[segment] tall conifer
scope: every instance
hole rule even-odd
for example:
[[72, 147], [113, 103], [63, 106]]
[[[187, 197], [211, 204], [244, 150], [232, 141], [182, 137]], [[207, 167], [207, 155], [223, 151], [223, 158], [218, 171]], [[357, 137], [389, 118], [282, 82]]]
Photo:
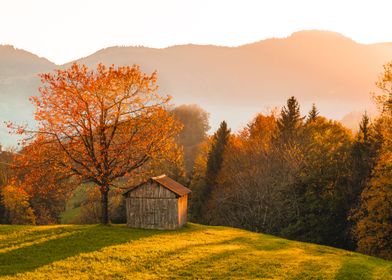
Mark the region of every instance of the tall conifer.
[[294, 140], [297, 138], [299, 130], [303, 125], [304, 117], [301, 116], [300, 111], [300, 107], [298, 102], [296, 98], [293, 96], [287, 100], [287, 105], [282, 108], [281, 112], [280, 117], [277, 121], [277, 125], [279, 134], [279, 138], [285, 142], [289, 142]]
[[319, 116], [319, 112], [315, 104], [313, 102], [312, 107], [308, 114], [307, 121], [305, 122], [309, 123], [315, 120]]

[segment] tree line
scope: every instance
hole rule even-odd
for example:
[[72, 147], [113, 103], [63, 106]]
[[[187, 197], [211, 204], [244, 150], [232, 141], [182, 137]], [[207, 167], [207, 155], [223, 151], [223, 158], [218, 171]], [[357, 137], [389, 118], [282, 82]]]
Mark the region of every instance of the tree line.
[[307, 116], [301, 116], [299, 104], [295, 97], [289, 98], [279, 114], [259, 114], [240, 132], [232, 134], [226, 123], [222, 122], [218, 130], [201, 144], [199, 156], [195, 161], [190, 186], [193, 191], [191, 206], [191, 216], [194, 221], [214, 225], [224, 225], [277, 235], [292, 239], [354, 250], [392, 260], [392, 160], [391, 156], [392, 146], [392, 101], [392, 64], [387, 64], [377, 84], [381, 92], [375, 99], [380, 109], [380, 116], [371, 122], [366, 112], [358, 126], [358, 132], [354, 134], [337, 121], [330, 120], [320, 115], [314, 104]]

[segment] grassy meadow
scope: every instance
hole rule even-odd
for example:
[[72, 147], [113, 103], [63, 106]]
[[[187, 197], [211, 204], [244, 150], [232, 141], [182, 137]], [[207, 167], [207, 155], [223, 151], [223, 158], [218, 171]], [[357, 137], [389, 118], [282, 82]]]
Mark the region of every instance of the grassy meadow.
[[176, 231], [165, 231], [130, 229], [122, 225], [105, 226], [97, 225], [14, 226], [4, 225], [0, 226], [0, 279], [174, 279], [178, 278], [231, 279], [378, 279], [382, 280], [392, 279], [392, 262], [343, 250], [312, 244], [292, 241], [266, 235], [225, 227], [205, 226], [194, 224], [187, 224], [183, 229]]

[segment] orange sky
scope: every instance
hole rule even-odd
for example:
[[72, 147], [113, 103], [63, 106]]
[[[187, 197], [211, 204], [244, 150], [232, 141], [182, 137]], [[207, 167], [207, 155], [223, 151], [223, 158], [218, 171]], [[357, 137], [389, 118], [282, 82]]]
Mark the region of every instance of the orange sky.
[[64, 63], [90, 54], [101, 48], [116, 45], [143, 45], [153, 47], [164, 47], [175, 44], [193, 43], [197, 44], [238, 45], [272, 37], [285, 37], [295, 31], [307, 29], [316, 29], [336, 31], [363, 43], [392, 41], [392, 30], [390, 26], [390, 13], [392, 6], [392, 1], [384, 0], [365, 1], [361, 0], [330, 1], [300, 0], [249, 1], [209, 0], [146, 0], [140, 1], [112, 0], [108, 1], [96, 0], [35, 0], [0, 0], [0, 44], [11, 44], [45, 57], [57, 63]]

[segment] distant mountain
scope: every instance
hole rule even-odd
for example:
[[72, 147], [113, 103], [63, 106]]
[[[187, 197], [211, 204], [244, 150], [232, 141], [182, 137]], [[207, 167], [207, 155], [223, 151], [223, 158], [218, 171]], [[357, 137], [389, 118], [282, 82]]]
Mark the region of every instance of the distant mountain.
[[33, 116], [33, 109], [29, 100], [29, 96], [36, 94], [40, 83], [38, 73], [51, 71], [57, 66], [45, 58], [41, 58], [24, 50], [20, 50], [8, 45], [0, 45], [0, 123], [0, 143], [8, 145], [15, 143], [15, 137], [10, 136], [4, 126], [4, 121], [15, 121], [21, 123], [32, 122]]
[[[223, 118], [235, 129], [245, 124], [258, 112], [282, 106], [288, 97], [293, 95], [297, 97], [302, 105], [304, 115], [314, 101], [322, 114], [332, 118], [339, 119], [353, 111], [361, 112], [372, 107], [370, 92], [375, 90], [375, 82], [384, 64], [392, 59], [392, 43], [384, 43], [366, 45], [357, 43], [352, 40], [337, 33], [325, 31], [301, 31], [281, 39], [268, 39], [256, 43], [235, 47], [229, 47], [190, 45], [175, 46], [162, 49], [157, 49], [142, 47], [112, 47], [101, 50], [87, 57], [76, 60], [89, 66], [94, 66], [101, 62], [108, 64], [122, 65], [139, 64], [145, 72], [158, 71], [160, 89], [162, 93], [172, 95], [174, 104], [197, 103], [211, 113], [211, 121], [213, 130]], [[1, 107], [0, 117], [7, 119], [12, 118], [23, 119], [28, 115], [26, 98], [36, 92], [39, 83], [35, 74], [70, 65], [57, 66], [47, 60], [8, 46], [0, 47], [0, 83]], [[8, 106], [9, 110], [2, 111]]]

